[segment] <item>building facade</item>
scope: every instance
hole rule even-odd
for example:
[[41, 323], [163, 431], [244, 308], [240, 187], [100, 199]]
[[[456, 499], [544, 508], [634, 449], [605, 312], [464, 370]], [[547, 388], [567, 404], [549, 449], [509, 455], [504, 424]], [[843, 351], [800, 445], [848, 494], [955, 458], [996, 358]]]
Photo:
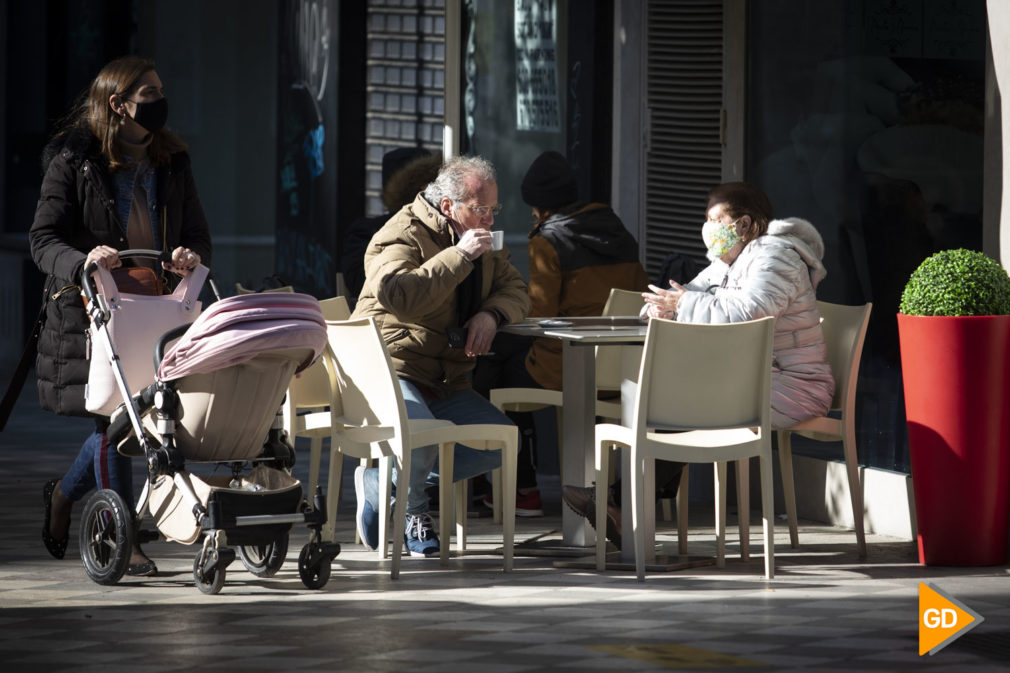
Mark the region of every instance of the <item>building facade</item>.
[[[170, 125], [191, 144], [195, 174], [215, 240], [215, 272], [224, 282], [256, 287], [274, 275], [320, 297], [336, 293], [342, 234], [355, 217], [381, 212], [381, 161], [386, 151], [403, 146], [486, 155], [498, 168], [503, 212], [497, 220], [518, 267], [525, 271], [530, 212], [519, 197], [519, 183], [532, 158], [548, 148], [564, 153], [578, 172], [582, 198], [610, 202], [639, 241], [642, 261], [653, 278], [670, 252], [703, 261], [700, 231], [708, 188], [728, 180], [752, 181], [769, 193], [777, 216], [800, 216], [816, 225], [825, 239], [828, 276], [818, 291], [823, 301], [875, 304], [860, 371], [858, 429], [861, 464], [902, 479], [909, 471], [895, 317], [900, 292], [909, 273], [932, 251], [953, 247], [978, 248], [998, 258], [1002, 176], [998, 94], [984, 0], [953, 3], [940, 0], [633, 0], [362, 0], [68, 1], [41, 3], [17, 0], [3, 4], [2, 147], [0, 329], [6, 372], [12, 368], [42, 283], [27, 257], [27, 238], [39, 182], [38, 153], [55, 120], [107, 59], [130, 50], [155, 58], [171, 102]], [[841, 451], [809, 444], [796, 451], [829, 462]]]

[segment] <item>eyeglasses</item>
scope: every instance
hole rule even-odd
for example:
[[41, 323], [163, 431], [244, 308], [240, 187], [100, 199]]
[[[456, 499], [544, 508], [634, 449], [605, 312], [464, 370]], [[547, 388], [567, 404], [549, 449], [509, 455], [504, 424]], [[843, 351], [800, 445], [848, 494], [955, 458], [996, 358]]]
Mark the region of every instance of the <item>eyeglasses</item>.
[[490, 213], [496, 216], [502, 211], [502, 204], [496, 204], [492, 206], [480, 205], [482, 206], [475, 206], [468, 204], [462, 204], [482, 218], [487, 217]]

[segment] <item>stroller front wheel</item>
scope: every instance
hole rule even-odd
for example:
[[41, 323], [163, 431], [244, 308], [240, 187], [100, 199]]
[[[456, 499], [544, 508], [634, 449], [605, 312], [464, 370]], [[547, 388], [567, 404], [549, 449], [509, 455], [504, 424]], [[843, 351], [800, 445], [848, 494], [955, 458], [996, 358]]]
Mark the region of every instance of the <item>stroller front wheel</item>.
[[131, 513], [123, 498], [115, 491], [104, 489], [95, 494], [87, 501], [82, 519], [79, 534], [79, 544], [86, 573], [96, 583], [104, 585], [115, 585], [127, 571], [134, 543], [134, 528]]
[[317, 544], [310, 543], [304, 546], [299, 555], [298, 564], [299, 574], [304, 586], [313, 590], [319, 589], [326, 585], [330, 577], [332, 556], [324, 553], [322, 548]]
[[208, 594], [218, 594], [224, 585], [226, 576], [225, 564], [213, 564], [208, 568], [205, 562], [205, 552], [201, 551], [195, 558], [193, 571], [195, 583], [201, 592]]

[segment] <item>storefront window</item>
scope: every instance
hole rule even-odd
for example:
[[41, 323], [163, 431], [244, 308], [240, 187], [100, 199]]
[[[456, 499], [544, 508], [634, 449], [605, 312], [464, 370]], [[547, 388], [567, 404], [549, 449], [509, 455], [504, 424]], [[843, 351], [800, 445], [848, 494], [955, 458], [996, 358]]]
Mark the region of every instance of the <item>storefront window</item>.
[[498, 172], [499, 201], [504, 206], [494, 225], [503, 230], [515, 264], [528, 277], [526, 237], [532, 223], [530, 208], [521, 199], [520, 184], [530, 163], [544, 150], [565, 151], [565, 105], [564, 86], [566, 69], [564, 17], [567, 3], [556, 0], [517, 0], [510, 2], [495, 0], [471, 0], [466, 3], [463, 67], [463, 148], [466, 153], [484, 156], [494, 164]]
[[911, 271], [933, 251], [958, 247], [982, 249], [982, 167], [985, 64], [985, 3], [981, 0], [954, 3], [937, 0], [839, 0], [811, 3], [804, 0], [764, 0], [752, 4], [748, 17], [747, 178], [768, 192], [778, 217], [798, 216], [809, 220], [823, 233], [828, 276], [818, 290], [819, 299], [846, 304], [874, 303], [860, 374], [858, 432], [861, 463], [907, 472], [909, 468], [895, 315], [902, 290]]

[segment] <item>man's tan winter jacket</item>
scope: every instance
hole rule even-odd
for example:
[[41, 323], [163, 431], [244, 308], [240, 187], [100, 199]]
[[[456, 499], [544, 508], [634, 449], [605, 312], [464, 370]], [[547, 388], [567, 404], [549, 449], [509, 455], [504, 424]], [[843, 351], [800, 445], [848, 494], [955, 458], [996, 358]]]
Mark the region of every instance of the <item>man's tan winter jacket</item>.
[[[414, 201], [401, 209], [374, 235], [365, 253], [365, 283], [354, 312], [354, 317], [373, 317], [381, 331], [398, 374], [440, 395], [470, 387], [470, 372], [476, 362], [460, 348], [449, 348], [447, 328], [461, 326], [465, 319], [458, 314], [457, 288], [476, 267], [455, 245], [456, 238], [449, 221], [419, 193]], [[531, 308], [526, 285], [518, 270], [510, 263], [508, 250], [486, 252], [480, 260], [483, 267], [479, 309], [493, 313], [502, 324], [523, 320]]]

